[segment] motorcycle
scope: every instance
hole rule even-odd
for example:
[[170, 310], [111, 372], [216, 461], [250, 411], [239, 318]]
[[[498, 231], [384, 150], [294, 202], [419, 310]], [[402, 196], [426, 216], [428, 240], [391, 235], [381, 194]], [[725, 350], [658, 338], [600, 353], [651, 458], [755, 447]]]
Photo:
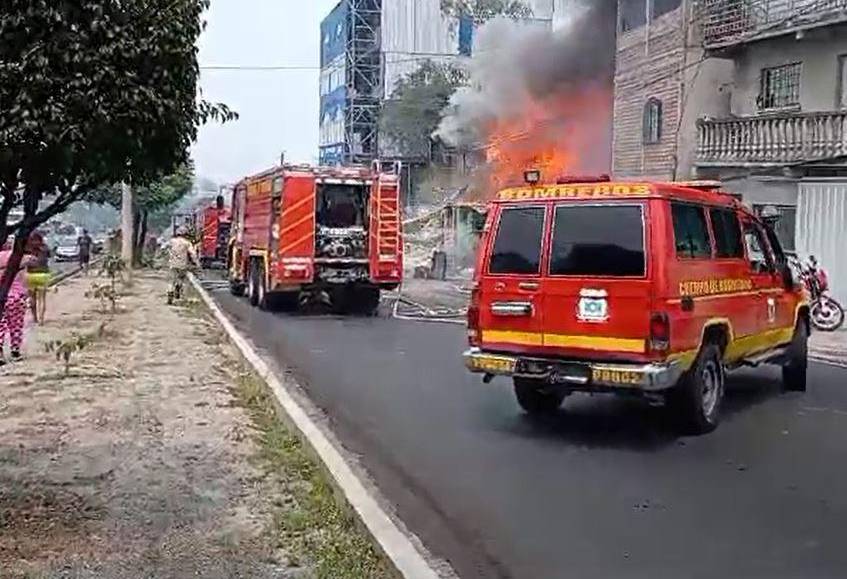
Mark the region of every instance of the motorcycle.
[[805, 264], [795, 257], [795, 264], [798, 270], [800, 279], [807, 289], [811, 296], [810, 314], [811, 322], [816, 329], [829, 332], [837, 330], [843, 325], [845, 317], [844, 309], [836, 300], [829, 295], [829, 281], [826, 271], [819, 266], [815, 257], [811, 256]]

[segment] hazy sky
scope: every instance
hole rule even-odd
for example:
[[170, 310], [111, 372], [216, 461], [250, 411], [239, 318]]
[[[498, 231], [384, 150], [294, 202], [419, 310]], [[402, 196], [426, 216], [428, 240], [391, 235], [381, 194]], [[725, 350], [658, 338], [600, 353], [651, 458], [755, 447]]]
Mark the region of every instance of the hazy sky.
[[241, 114], [239, 120], [223, 126], [211, 125], [201, 128], [194, 152], [197, 174], [221, 183], [233, 182], [244, 176], [272, 167], [284, 150], [287, 159], [302, 162], [316, 162], [318, 141], [319, 24], [339, 0], [212, 0], [211, 10], [206, 14], [208, 25], [200, 43], [199, 65], [279, 66], [283, 65], [316, 67], [310, 70], [264, 71], [202, 71], [202, 94], [207, 100], [224, 102]]

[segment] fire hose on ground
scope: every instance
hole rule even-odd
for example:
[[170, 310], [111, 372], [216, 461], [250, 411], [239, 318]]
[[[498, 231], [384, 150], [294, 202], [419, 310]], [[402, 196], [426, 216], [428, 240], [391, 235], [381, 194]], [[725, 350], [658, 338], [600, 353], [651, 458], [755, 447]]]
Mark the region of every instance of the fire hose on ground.
[[[460, 325], [465, 325], [466, 308], [432, 308], [403, 296], [401, 287], [396, 294], [394, 303], [392, 307], [392, 317], [399, 320], [435, 323], [446, 323]], [[401, 303], [414, 308], [414, 312], [410, 313], [400, 311]]]

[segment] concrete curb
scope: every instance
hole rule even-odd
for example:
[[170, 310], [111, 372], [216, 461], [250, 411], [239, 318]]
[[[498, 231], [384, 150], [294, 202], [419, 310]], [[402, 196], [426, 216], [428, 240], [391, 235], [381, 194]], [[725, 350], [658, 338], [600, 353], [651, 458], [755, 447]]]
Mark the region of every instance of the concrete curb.
[[189, 278], [193, 287], [228, 335], [230, 339], [253, 368], [257, 375], [267, 383], [289, 420], [299, 431], [302, 437], [320, 459], [349, 504], [354, 510], [397, 571], [406, 579], [439, 579], [440, 575], [428, 562], [409, 537], [404, 534], [370, 492], [341, 454], [333, 445], [328, 438], [269, 368], [250, 343], [233, 325], [192, 273]]
[[53, 287], [60, 284], [65, 281], [75, 276], [81, 272], [82, 268], [78, 267], [74, 269], [63, 273], [58, 275], [51, 279], [49, 287]]

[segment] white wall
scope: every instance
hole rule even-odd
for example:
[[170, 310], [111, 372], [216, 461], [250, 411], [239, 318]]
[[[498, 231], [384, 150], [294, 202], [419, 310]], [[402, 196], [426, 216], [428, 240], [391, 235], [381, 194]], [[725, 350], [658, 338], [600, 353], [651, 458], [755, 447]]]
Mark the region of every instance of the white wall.
[[793, 34], [746, 45], [736, 60], [735, 77], [732, 99], [732, 112], [737, 115], [751, 115], [759, 112], [756, 100], [760, 91], [760, 75], [763, 68], [802, 62], [800, 97], [801, 110], [807, 112], [836, 110], [838, 106], [838, 55], [847, 55], [847, 26], [833, 26], [806, 31], [804, 38], [798, 39]]
[[[390, 97], [398, 80], [417, 69], [423, 61], [430, 60], [444, 63], [451, 62], [461, 62], [464, 58], [458, 56], [458, 23], [453, 19], [445, 17], [440, 8], [440, 0], [384, 0], [382, 11], [382, 47], [385, 65], [384, 72], [384, 98]], [[533, 19], [541, 21], [550, 21], [555, 18], [560, 18], [570, 6], [584, 0], [525, 0], [533, 11]]]

